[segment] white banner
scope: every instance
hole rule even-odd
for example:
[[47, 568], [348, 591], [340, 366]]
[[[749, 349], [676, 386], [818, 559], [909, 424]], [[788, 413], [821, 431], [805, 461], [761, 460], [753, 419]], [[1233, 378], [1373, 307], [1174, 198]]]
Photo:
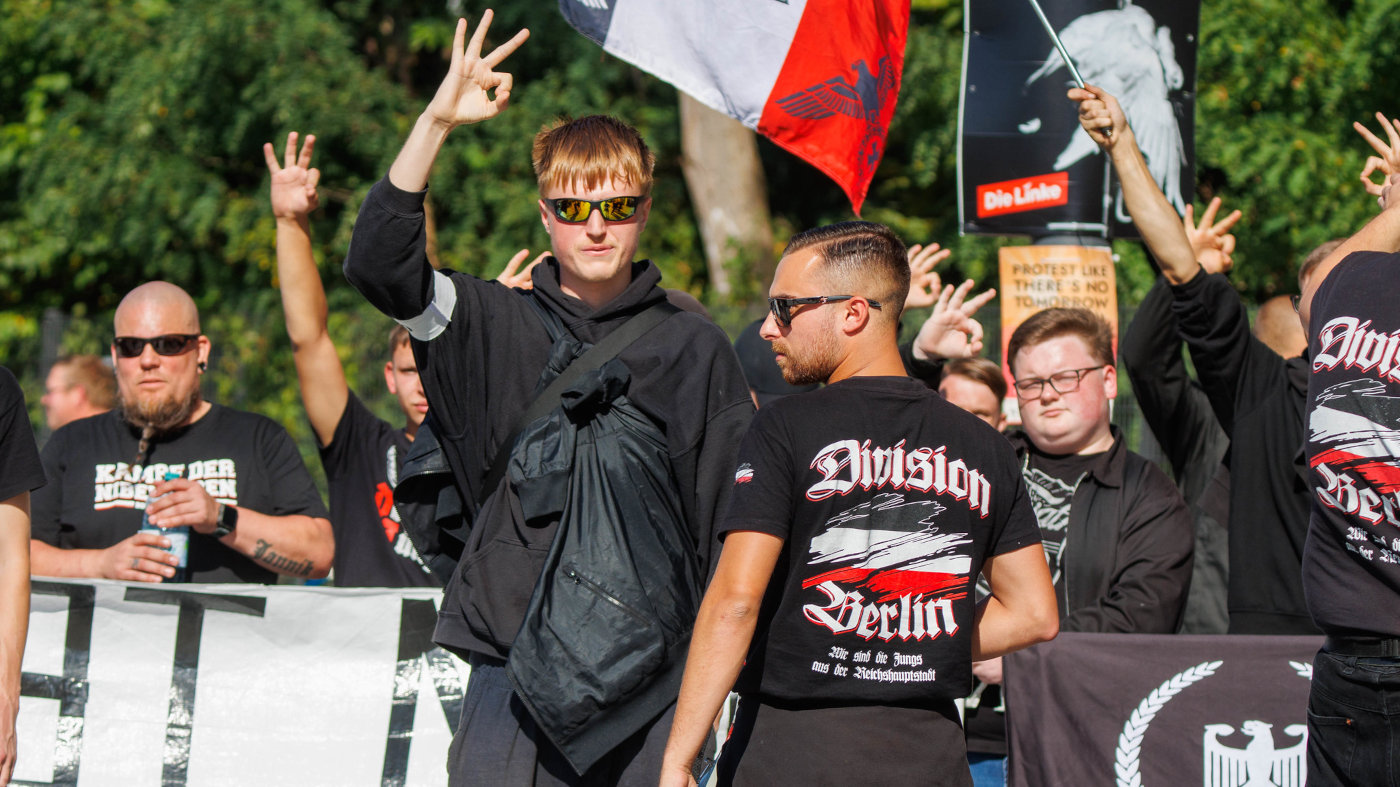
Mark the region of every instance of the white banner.
[[73, 582], [35, 579], [23, 672], [15, 785], [445, 785], [446, 752], [458, 720], [469, 667], [430, 642], [441, 590], [368, 590], [249, 585], [138, 585], [97, 580]]

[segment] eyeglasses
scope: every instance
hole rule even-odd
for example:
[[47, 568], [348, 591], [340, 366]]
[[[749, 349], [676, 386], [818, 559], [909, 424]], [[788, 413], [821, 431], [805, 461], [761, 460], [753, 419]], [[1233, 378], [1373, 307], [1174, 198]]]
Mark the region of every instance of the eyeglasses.
[[1107, 365], [1100, 365], [1085, 368], [1058, 372], [1047, 378], [1029, 378], [1015, 381], [1014, 386], [1019, 396], [1026, 399], [1036, 399], [1042, 395], [1044, 386], [1048, 383], [1057, 394], [1066, 394], [1078, 390], [1083, 376], [1090, 372], [1103, 368]]
[[572, 198], [557, 198], [545, 200], [551, 204], [554, 214], [560, 221], [573, 224], [586, 222], [594, 210], [600, 211], [604, 220], [612, 222], [627, 220], [634, 215], [639, 205], [644, 198], [640, 196], [620, 196], [607, 199], [594, 201]]
[[124, 336], [114, 338], [113, 343], [119, 357], [128, 358], [140, 357], [148, 343], [160, 356], [176, 356], [188, 351], [198, 340], [200, 334], [167, 334], [149, 338]]
[[[816, 296], [796, 298], [783, 298], [769, 297], [768, 302], [770, 311], [779, 325], [784, 328], [791, 324], [791, 310], [793, 306], [830, 303], [849, 300], [861, 296], [847, 295], [834, 295], [830, 296]], [[866, 299], [870, 307], [879, 310], [882, 304], [875, 300]]]

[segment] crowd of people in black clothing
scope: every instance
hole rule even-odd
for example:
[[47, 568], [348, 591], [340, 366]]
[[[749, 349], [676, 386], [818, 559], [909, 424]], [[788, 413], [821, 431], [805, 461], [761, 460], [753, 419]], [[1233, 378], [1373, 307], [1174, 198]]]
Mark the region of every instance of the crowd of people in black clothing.
[[[13, 766], [18, 657], [22, 652], [28, 575], [144, 581], [257, 582], [330, 576], [341, 587], [443, 587], [436, 642], [471, 665], [471, 681], [447, 767], [452, 784], [690, 784], [712, 768], [721, 784], [876, 783], [1004, 784], [1007, 758], [1001, 655], [1070, 632], [1324, 635], [1310, 698], [1308, 771], [1314, 783], [1371, 784], [1395, 764], [1385, 703], [1400, 660], [1400, 497], [1395, 442], [1400, 287], [1400, 123], [1379, 115], [1385, 138], [1356, 127], [1376, 153], [1363, 178], [1383, 210], [1365, 229], [1312, 251], [1298, 273], [1301, 298], [1262, 303], [1254, 320], [1229, 279], [1238, 212], [1179, 216], [1156, 185], [1115, 97], [1091, 86], [1069, 91], [1085, 131], [1108, 154], [1159, 277], [1116, 344], [1108, 322], [1086, 309], [1047, 308], [1016, 327], [1003, 366], [984, 358], [978, 312], [996, 293], [942, 284], [934, 268], [949, 252], [905, 243], [882, 225], [852, 221], [799, 233], [788, 244], [769, 289], [769, 313], [731, 342], [692, 297], [663, 287], [657, 267], [635, 257], [650, 208], [653, 156], [635, 129], [606, 115], [556, 122], [536, 135], [533, 157], [550, 249], [522, 271], [523, 251], [494, 282], [432, 267], [423, 205], [434, 160], [454, 128], [489, 120], [506, 108], [514, 80], [497, 67], [529, 37], [525, 30], [483, 54], [489, 12], [472, 34], [459, 22], [449, 72], [386, 175], [364, 199], [344, 266], [348, 281], [392, 320], [384, 380], [403, 413], [402, 426], [376, 418], [349, 386], [332, 336], [308, 227], [319, 196], [312, 136], [265, 148], [277, 234], [277, 276], [302, 396], [329, 482], [328, 510], [285, 430], [267, 418], [205, 401], [200, 390], [211, 346], [192, 298], [174, 283], [152, 282], [131, 290], [115, 312], [110, 374], [93, 358], [66, 358], [50, 372], [44, 404], [55, 432], [38, 454], [12, 376], [0, 377], [0, 582], [0, 784]], [[1130, 450], [1110, 417], [1121, 363], [1171, 474]], [[700, 756], [729, 692], [741, 698], [718, 762]], [[901, 314], [931, 306], [929, 317], [900, 345]], [[834, 729], [855, 730], [861, 746], [814, 746]]]

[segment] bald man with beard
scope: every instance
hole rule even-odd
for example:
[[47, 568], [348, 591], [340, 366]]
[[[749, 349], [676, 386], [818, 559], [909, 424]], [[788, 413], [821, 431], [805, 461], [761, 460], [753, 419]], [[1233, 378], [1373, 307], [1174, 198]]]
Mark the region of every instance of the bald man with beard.
[[[138, 532], [144, 510], [152, 524], [164, 529], [189, 529], [188, 581], [196, 582], [274, 582], [278, 573], [305, 578], [326, 576], [334, 553], [328, 516], [310, 475], [286, 431], [270, 419], [203, 401], [199, 380], [207, 369], [211, 342], [201, 331], [196, 303], [180, 287], [164, 282], [150, 282], [130, 291], [116, 310], [111, 354], [118, 385], [118, 407], [109, 413], [78, 421], [56, 431], [43, 450], [42, 462], [50, 483], [34, 496], [31, 553], [32, 574], [44, 576], [93, 577], [158, 583], [174, 578], [176, 558], [165, 550], [171, 542], [162, 536]], [[166, 482], [169, 472], [180, 477]]]

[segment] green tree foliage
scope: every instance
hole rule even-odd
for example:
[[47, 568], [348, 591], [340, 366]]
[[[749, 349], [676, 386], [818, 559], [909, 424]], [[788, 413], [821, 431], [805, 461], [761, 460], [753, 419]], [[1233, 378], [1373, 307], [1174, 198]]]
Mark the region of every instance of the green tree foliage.
[[1350, 235], [1375, 213], [1375, 202], [1365, 194], [1357, 178], [1369, 149], [1352, 128], [1352, 121], [1365, 121], [1376, 131], [1375, 110], [1395, 116], [1400, 89], [1400, 3], [1395, 0], [1360, 0], [1354, 3], [1311, 0], [1236, 0], [1202, 7], [1198, 86], [1197, 145], [1198, 185], [1203, 198], [1218, 193], [1228, 205], [1246, 212], [1238, 229], [1240, 266], [1232, 276], [1247, 293], [1262, 299], [1270, 294], [1296, 292], [1296, 268], [1313, 247], [1331, 238]]
[[[0, 360], [19, 372], [38, 415], [40, 313], [51, 306], [71, 316], [62, 351], [102, 352], [110, 338], [110, 314], [121, 295], [139, 282], [162, 277], [186, 286], [199, 302], [217, 352], [208, 382], [210, 398], [270, 414], [289, 426], [310, 458], [313, 444], [301, 410], [273, 275], [274, 236], [260, 146], [293, 130], [317, 134], [323, 198], [312, 228], [332, 310], [331, 325], [352, 383], [383, 416], [398, 418], [380, 382], [388, 321], [366, 306], [339, 275], [358, 204], [388, 164], [441, 77], [456, 15], [478, 15], [479, 3], [372, 0], [125, 0], [8, 0], [0, 24], [0, 318]], [[1251, 297], [1291, 291], [1294, 265], [1314, 244], [1356, 229], [1375, 209], [1355, 179], [1368, 151], [1349, 125], [1378, 109], [1400, 112], [1400, 0], [1219, 0], [1202, 8], [1196, 150], [1202, 201], [1215, 193], [1244, 211], [1235, 281]], [[761, 312], [766, 282], [739, 283], [748, 300], [724, 305], [709, 297], [698, 235], [681, 174], [675, 90], [602, 52], [564, 23], [551, 0], [519, 0], [499, 7], [492, 37], [499, 41], [521, 26], [531, 28], [532, 39], [507, 62], [517, 81], [509, 111], [491, 122], [453, 133], [434, 173], [430, 199], [438, 260], [447, 266], [491, 277], [518, 248], [544, 249], [530, 160], [530, 140], [539, 127], [559, 116], [609, 111], [635, 123], [657, 151], [655, 203], [641, 253], [658, 260], [668, 284], [702, 297], [730, 331]], [[996, 285], [996, 248], [1022, 239], [958, 238], [956, 203], [957, 116], [963, 11], [959, 0], [914, 0], [900, 103], [864, 216], [891, 224], [910, 242], [937, 241], [955, 250], [944, 276]], [[852, 216], [838, 188], [813, 168], [765, 142], [761, 145], [779, 246], [792, 231]], [[1134, 304], [1151, 278], [1140, 249], [1120, 242], [1120, 302]]]

